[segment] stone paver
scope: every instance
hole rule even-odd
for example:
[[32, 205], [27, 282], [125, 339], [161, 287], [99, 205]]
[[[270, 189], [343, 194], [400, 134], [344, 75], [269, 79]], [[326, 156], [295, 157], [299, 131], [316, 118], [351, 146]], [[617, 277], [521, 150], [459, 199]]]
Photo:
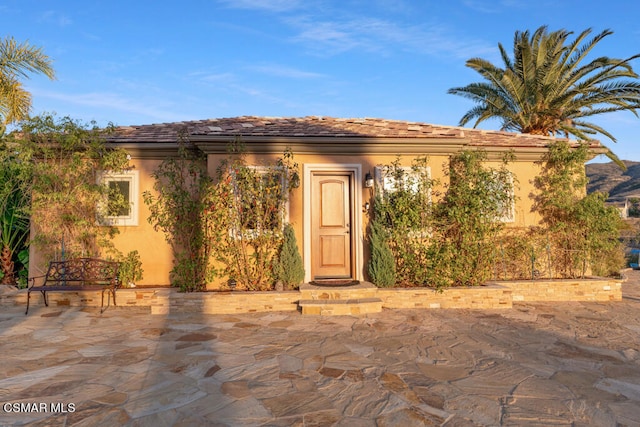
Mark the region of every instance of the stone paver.
[[385, 310], [380, 313], [357, 316], [319, 317], [288, 313], [225, 315], [171, 314], [153, 316], [137, 308], [111, 308], [101, 315], [97, 308], [34, 307], [26, 317], [21, 306], [0, 312], [0, 425], [63, 426], [123, 425], [132, 426], [449, 426], [640, 426], [640, 271], [628, 271], [629, 280], [623, 285], [624, 301], [607, 303], [517, 303], [512, 310]]

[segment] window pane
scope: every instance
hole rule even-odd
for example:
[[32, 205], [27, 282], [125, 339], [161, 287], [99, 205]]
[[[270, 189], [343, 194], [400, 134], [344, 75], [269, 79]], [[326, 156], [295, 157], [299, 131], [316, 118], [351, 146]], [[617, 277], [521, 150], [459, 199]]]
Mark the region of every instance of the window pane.
[[424, 173], [414, 170], [414, 167], [401, 166], [396, 169], [383, 167], [376, 167], [375, 172], [383, 193], [384, 195], [389, 195], [398, 191], [403, 190], [417, 194], [420, 191], [421, 181], [425, 176], [429, 177], [430, 173], [428, 168]]
[[126, 180], [117, 181], [113, 180], [108, 182], [109, 188], [109, 197], [108, 210], [109, 216], [129, 216], [131, 211], [130, 200], [130, 181]]

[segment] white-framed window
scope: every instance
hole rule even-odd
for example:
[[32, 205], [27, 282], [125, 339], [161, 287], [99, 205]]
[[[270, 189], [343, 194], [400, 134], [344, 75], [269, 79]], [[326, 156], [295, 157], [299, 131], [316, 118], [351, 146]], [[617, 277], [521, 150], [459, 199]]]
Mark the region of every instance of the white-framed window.
[[[242, 230], [234, 229], [230, 230], [231, 235], [236, 238], [242, 237], [250, 238], [283, 230], [285, 224], [289, 219], [288, 185], [285, 171], [279, 168], [264, 166], [246, 166], [249, 173], [239, 174], [233, 170], [229, 172], [233, 178], [236, 201], [239, 212], [238, 222]], [[253, 194], [273, 194], [277, 192], [276, 198], [281, 197], [285, 198], [283, 209], [279, 209], [274, 199], [267, 200], [266, 198], [254, 197]], [[241, 189], [248, 185], [253, 190], [251, 194], [243, 195]], [[239, 184], [239, 179], [249, 179], [254, 182]]]
[[[496, 193], [498, 189], [499, 190], [506, 190], [508, 200], [499, 202], [500, 205], [498, 209], [499, 213], [496, 220], [501, 222], [508, 223], [515, 222], [515, 204], [514, 181], [513, 175], [510, 173], [508, 173], [506, 182], [501, 184], [507, 187], [496, 188]], [[501, 185], [498, 180], [496, 182], [497, 185]]]
[[[106, 212], [100, 219], [100, 222], [105, 225], [120, 226], [137, 226], [139, 213], [139, 171], [135, 170], [121, 172], [104, 172], [100, 174], [99, 179], [100, 184], [105, 185], [108, 190], [107, 200], [104, 201], [101, 211]], [[124, 200], [124, 205], [121, 203], [116, 203], [116, 200], [120, 201]]]
[[[425, 179], [431, 180], [431, 170], [429, 166], [418, 168], [410, 166], [389, 167], [381, 166], [376, 166], [374, 170], [376, 185], [383, 195], [388, 195], [394, 193], [401, 185], [414, 193], [420, 191], [421, 182]], [[427, 187], [427, 197], [431, 200], [431, 189]], [[403, 182], [398, 182], [399, 178]]]
[[[418, 206], [422, 206], [423, 210], [419, 212], [414, 212], [412, 229], [408, 232], [407, 236], [411, 238], [427, 238], [432, 236], [432, 231], [430, 227], [426, 226], [426, 218], [429, 214], [428, 209], [431, 205], [432, 201], [431, 182], [431, 170], [429, 166], [377, 166], [374, 170], [375, 176], [376, 190], [382, 197], [384, 201], [393, 203], [397, 192], [401, 189], [411, 194], [410, 198], [415, 202], [415, 207], [419, 210]], [[419, 193], [422, 192], [426, 199]], [[404, 215], [408, 214], [405, 210]]]

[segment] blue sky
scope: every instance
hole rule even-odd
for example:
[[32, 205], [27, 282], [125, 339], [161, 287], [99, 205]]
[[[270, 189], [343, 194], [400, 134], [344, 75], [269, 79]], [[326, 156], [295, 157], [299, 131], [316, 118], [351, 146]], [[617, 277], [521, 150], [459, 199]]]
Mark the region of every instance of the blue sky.
[[[608, 28], [615, 33], [599, 43], [595, 54], [623, 58], [640, 53], [640, 3], [628, 0], [591, 1], [557, 0], [435, 0], [194, 0], [176, 1], [4, 0], [0, 2], [0, 26], [2, 33], [42, 47], [53, 60], [58, 78], [54, 81], [35, 76], [24, 83], [34, 96], [34, 113], [50, 112], [100, 124], [132, 125], [248, 115], [271, 116], [296, 116], [371, 117], [415, 121], [455, 126], [472, 104], [462, 97], [447, 94], [448, 89], [479, 81], [479, 75], [464, 66], [467, 59], [478, 56], [499, 64], [498, 42], [511, 50], [515, 30], [532, 30], [547, 24], [550, 30], [565, 29], [578, 33], [589, 27], [596, 33]], [[596, 123], [610, 131], [619, 141], [615, 144], [603, 137], [599, 138], [621, 158], [640, 161], [640, 119], [628, 112], [597, 118]], [[495, 122], [479, 126], [486, 129], [497, 129]], [[634, 68], [640, 73], [640, 60], [634, 61]]]

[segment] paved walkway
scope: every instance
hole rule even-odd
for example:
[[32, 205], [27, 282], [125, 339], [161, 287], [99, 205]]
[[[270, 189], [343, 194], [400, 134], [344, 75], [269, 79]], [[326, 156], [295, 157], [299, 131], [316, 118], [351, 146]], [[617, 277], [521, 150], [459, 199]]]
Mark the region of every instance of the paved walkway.
[[557, 425], [640, 426], [640, 272], [632, 271], [623, 287], [623, 302], [518, 304], [512, 309], [488, 311], [454, 310], [385, 310], [379, 314], [356, 317], [317, 317], [278, 313], [235, 315], [185, 315], [151, 316], [138, 309], [110, 309], [100, 316], [98, 308], [47, 308], [36, 305], [26, 318], [22, 306], [0, 312], [0, 425], [63, 426], [121, 425], [136, 426], [351, 426], [552, 426]]

